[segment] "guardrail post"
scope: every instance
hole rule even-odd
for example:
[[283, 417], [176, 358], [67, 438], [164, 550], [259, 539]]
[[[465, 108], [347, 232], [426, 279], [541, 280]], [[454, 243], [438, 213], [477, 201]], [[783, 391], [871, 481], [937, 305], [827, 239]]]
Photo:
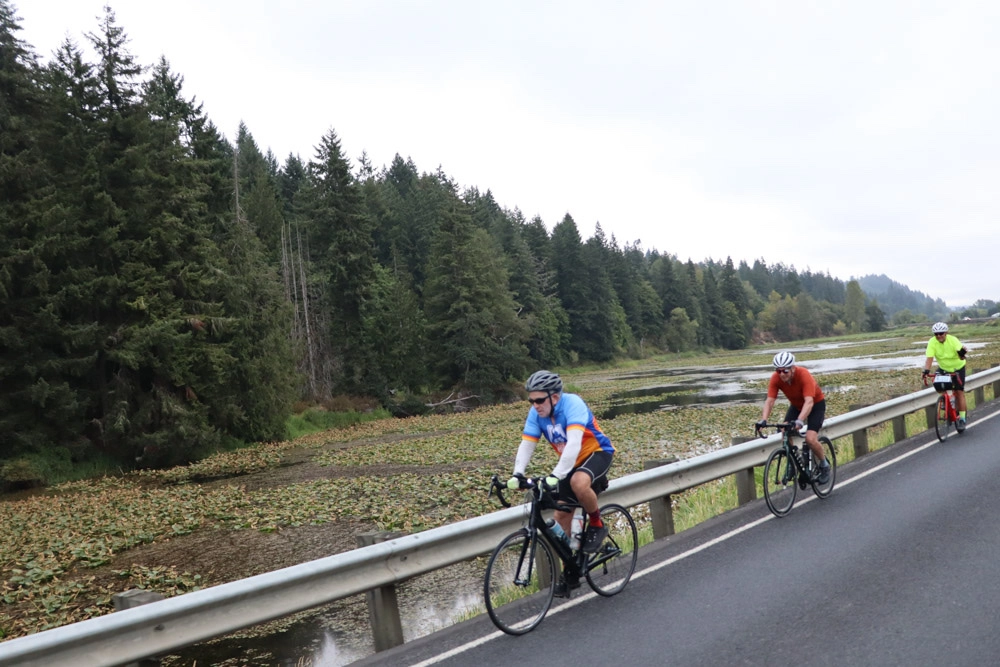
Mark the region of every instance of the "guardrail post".
[[[738, 505], [742, 505], [750, 502], [756, 499], [756, 485], [754, 472], [754, 468], [750, 468], [738, 472], [734, 474], [736, 484]], [[750, 441], [756, 438], [743, 436], [731, 437], [731, 446]]]
[[[996, 381], [992, 383], [993, 391], [993, 396], [994, 400], [1000, 397], [1000, 381]], [[996, 367], [1000, 364], [992, 364], [991, 367]]]
[[[162, 594], [157, 592], [140, 589], [133, 589], [112, 595], [112, 600], [115, 611], [120, 611], [159, 601], [166, 597]], [[145, 658], [136, 662], [128, 663], [123, 667], [156, 667], [161, 664], [159, 658]]]
[[934, 404], [925, 407], [925, 414], [927, 426], [928, 430], [929, 429], [933, 428], [936, 419], [937, 407], [936, 401]]
[[[675, 534], [675, 529], [672, 515], [671, 500], [670, 495], [649, 500], [650, 516], [653, 532], [654, 540]], [[665, 459], [657, 459], [644, 461], [643, 466], [644, 470], [650, 469], [677, 462], [677, 457], [673, 456]]]
[[[978, 407], [985, 403], [985, 387], [979, 387], [975, 389], [974, 388], [973, 392], [975, 407]], [[975, 372], [970, 368], [966, 371], [969, 376]]]
[[[869, 453], [869, 446], [866, 429], [863, 428], [858, 431], [852, 432], [852, 436], [855, 458], [859, 458]], [[849, 411], [858, 410], [867, 406], [860, 404], [849, 405]]]
[[[366, 594], [370, 620], [376, 652], [384, 651], [404, 643], [396, 589], [394, 585], [390, 584], [370, 590]], [[358, 547], [368, 546], [400, 537], [401, 533], [386, 532], [363, 533], [356, 536]]]
[[[894, 442], [900, 442], [906, 439], [907, 435], [906, 422], [906, 415], [901, 415], [896, 417], [892, 418], [892, 422]], [[893, 394], [890, 398], [898, 398], [901, 394]]]

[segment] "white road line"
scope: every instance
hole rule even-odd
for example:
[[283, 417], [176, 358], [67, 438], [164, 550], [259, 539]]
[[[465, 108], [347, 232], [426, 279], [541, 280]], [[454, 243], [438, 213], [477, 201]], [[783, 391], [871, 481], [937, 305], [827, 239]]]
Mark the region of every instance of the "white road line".
[[[769, 513], [768, 515], [693, 548], [633, 574], [632, 579], [638, 579], [734, 537], [777, 517]], [[412, 665], [410, 667], [426, 667], [437, 663], [498, 638], [504, 636], [504, 632], [497, 631], [455, 648], [441, 654]], [[942, 444], [935, 436], [930, 442], [876, 466], [845, 481], [834, 488], [842, 488], [937, 444]], [[549, 610], [548, 615], [555, 615], [598, 596], [592, 590]], [[1000, 411], [968, 423], [967, 428], [986, 421], [1000, 415]], [[818, 499], [814, 494], [796, 503], [800, 505]]]

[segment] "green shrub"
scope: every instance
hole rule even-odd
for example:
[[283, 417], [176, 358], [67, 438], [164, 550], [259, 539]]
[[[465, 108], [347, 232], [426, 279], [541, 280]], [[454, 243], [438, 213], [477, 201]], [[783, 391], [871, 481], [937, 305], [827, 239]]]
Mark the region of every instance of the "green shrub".
[[310, 408], [301, 413], [290, 417], [286, 422], [286, 430], [288, 439], [294, 439], [307, 434], [327, 430], [346, 427], [358, 423], [375, 420], [391, 418], [391, 414], [386, 410], [381, 408], [368, 412], [349, 411], [345, 412], [332, 412], [319, 408]]

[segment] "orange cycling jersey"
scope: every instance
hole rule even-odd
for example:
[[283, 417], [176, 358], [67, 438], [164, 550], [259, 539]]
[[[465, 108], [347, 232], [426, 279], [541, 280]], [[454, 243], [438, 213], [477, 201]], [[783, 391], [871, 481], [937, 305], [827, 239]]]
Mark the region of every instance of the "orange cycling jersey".
[[824, 400], [824, 395], [815, 378], [805, 369], [796, 365], [791, 383], [784, 382], [778, 373], [774, 372], [770, 379], [767, 393], [769, 398], [777, 398], [779, 388], [792, 405], [799, 410], [803, 407], [805, 396], [813, 397], [814, 404]]

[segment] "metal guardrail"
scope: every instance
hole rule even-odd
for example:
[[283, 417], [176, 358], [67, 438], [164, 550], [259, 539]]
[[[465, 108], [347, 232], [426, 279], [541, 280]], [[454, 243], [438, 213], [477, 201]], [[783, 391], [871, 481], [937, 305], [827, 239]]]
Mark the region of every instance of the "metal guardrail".
[[[397, 583], [492, 551], [501, 538], [522, 524], [524, 508], [515, 507], [336, 555], [0, 643], [0, 666], [79, 667], [108, 667], [159, 654], [383, 586]], [[780, 442], [780, 435], [774, 435], [612, 480], [601, 500], [632, 507], [764, 464], [767, 456]], [[824, 423], [823, 433], [833, 440], [935, 404], [937, 393], [931, 388], [831, 418]], [[968, 376], [965, 390], [970, 391], [1000, 380], [1000, 367]]]

